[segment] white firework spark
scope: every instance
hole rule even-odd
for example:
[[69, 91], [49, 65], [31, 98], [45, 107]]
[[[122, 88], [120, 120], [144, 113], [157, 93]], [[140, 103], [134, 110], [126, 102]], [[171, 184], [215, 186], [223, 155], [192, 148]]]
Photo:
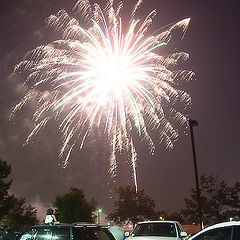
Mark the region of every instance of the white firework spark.
[[134, 181], [137, 189], [136, 166], [137, 153], [132, 135], [135, 128], [148, 145], [151, 152], [155, 148], [148, 129], [155, 129], [159, 132], [160, 142], [164, 141], [167, 147], [172, 147], [173, 143], [177, 138], [177, 132], [166, 117], [169, 114], [182, 124], [186, 121], [186, 117], [169, 106], [177, 101], [189, 103], [191, 98], [188, 93], [175, 88], [177, 82], [181, 79], [188, 81], [192, 78], [193, 72], [185, 70], [172, 70], [180, 59], [184, 60], [188, 58], [188, 54], [180, 52], [165, 56], [161, 55], [161, 48], [169, 43], [171, 37], [171, 33], [177, 28], [181, 29], [184, 35], [190, 20], [185, 19], [174, 24], [167, 28], [162, 32], [152, 36], [146, 32], [157, 12], [153, 11], [142, 21], [135, 18], [136, 13], [143, 0], [138, 0], [130, 17], [130, 22], [123, 28], [123, 22], [120, 16], [122, 5], [121, 1], [114, 9], [114, 0], [108, 0], [104, 10], [97, 4], [91, 5], [88, 0], [80, 0], [75, 4], [74, 9], [78, 14], [80, 21], [69, 16], [67, 12], [62, 10], [47, 19], [47, 23], [62, 35], [62, 39], [43, 46], [38, 47], [32, 51], [28, 59], [19, 64], [14, 71], [25, 71], [28, 75], [25, 84], [29, 87], [29, 91], [21, 101], [14, 107], [13, 114], [29, 102], [36, 99], [38, 104], [32, 117], [37, 122], [26, 140], [26, 144], [51, 120], [62, 119], [58, 126], [63, 135], [63, 142], [59, 155], [63, 160], [64, 167], [68, 163], [71, 152], [75, 147], [82, 148], [87, 137], [92, 134], [94, 128], [104, 126], [104, 134], [108, 140], [110, 152], [110, 170], [113, 174], [117, 166], [116, 153], [124, 151], [129, 153], [133, 169]]

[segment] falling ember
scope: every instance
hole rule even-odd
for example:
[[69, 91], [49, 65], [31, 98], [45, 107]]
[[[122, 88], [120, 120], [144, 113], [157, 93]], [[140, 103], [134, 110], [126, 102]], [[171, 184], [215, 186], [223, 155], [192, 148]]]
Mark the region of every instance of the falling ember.
[[93, 129], [97, 127], [104, 127], [103, 135], [108, 139], [110, 154], [110, 171], [114, 176], [117, 165], [116, 154], [125, 151], [129, 153], [133, 171], [135, 185], [137, 190], [136, 165], [137, 154], [132, 134], [135, 129], [147, 144], [151, 152], [155, 150], [154, 144], [148, 130], [153, 129], [158, 131], [160, 142], [164, 142], [167, 147], [172, 147], [173, 143], [177, 138], [177, 133], [167, 118], [169, 115], [179, 122], [183, 123], [187, 120], [184, 115], [169, 107], [178, 101], [190, 104], [190, 97], [186, 92], [174, 88], [180, 79], [188, 81], [192, 78], [193, 72], [185, 70], [172, 70], [179, 60], [184, 60], [188, 58], [188, 54], [181, 52], [176, 52], [167, 56], [161, 55], [161, 48], [170, 42], [172, 32], [177, 28], [182, 30], [184, 36], [189, 23], [190, 19], [185, 19], [174, 24], [156, 35], [149, 35], [148, 29], [156, 12], [152, 11], [143, 21], [135, 18], [136, 12], [143, 1], [138, 1], [130, 15], [130, 21], [127, 26], [122, 27], [125, 21], [121, 19], [120, 14], [122, 6], [121, 1], [115, 9], [113, 5], [113, 0], [108, 0], [104, 10], [97, 4], [91, 5], [88, 0], [79, 0], [74, 7], [80, 21], [71, 17], [63, 10], [47, 18], [47, 23], [62, 35], [62, 39], [43, 46], [39, 46], [31, 52], [28, 59], [18, 64], [15, 71], [23, 71], [28, 74], [25, 83], [29, 87], [29, 91], [13, 110], [13, 114], [32, 100], [37, 100], [38, 105], [33, 115], [36, 124], [27, 138], [26, 144], [51, 120], [60, 119], [59, 127], [63, 137], [63, 143], [58, 155], [63, 161], [63, 166], [67, 165], [71, 152], [75, 148], [82, 148], [87, 137], [93, 133]]

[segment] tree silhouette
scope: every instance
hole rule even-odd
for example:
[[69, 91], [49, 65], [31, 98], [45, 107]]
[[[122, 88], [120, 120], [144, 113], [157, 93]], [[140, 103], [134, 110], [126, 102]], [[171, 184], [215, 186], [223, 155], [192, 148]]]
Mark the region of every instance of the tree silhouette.
[[21, 231], [30, 226], [37, 224], [38, 222], [36, 209], [29, 204], [26, 204], [26, 200], [23, 198], [18, 198], [13, 194], [10, 195], [8, 192], [12, 183], [12, 180], [7, 180], [11, 173], [11, 165], [6, 162], [0, 158], [0, 222], [3, 227], [8, 227], [15, 231]]
[[0, 219], [5, 215], [6, 215], [10, 208], [9, 202], [8, 200], [9, 196], [8, 191], [12, 182], [12, 180], [7, 180], [9, 176], [11, 173], [11, 165], [9, 164], [5, 161], [0, 158]]
[[145, 195], [144, 190], [141, 190], [136, 192], [134, 187], [128, 186], [122, 186], [115, 190], [117, 191], [118, 196], [118, 200], [114, 202], [115, 210], [108, 215], [108, 219], [115, 221], [113, 222], [119, 223], [127, 221], [131, 221], [134, 227], [137, 222], [149, 219], [152, 219], [156, 217], [156, 213], [154, 210], [155, 206], [155, 202], [149, 196]]
[[[229, 218], [239, 214], [240, 206], [240, 185], [237, 181], [233, 187], [227, 186], [226, 181], [222, 180], [217, 176], [210, 175], [208, 176], [202, 175], [200, 178], [201, 202], [203, 215], [203, 220], [204, 224], [211, 224], [223, 221], [229, 220]], [[182, 212], [186, 218], [187, 222], [192, 223], [199, 223], [198, 217], [196, 214], [198, 207], [197, 203], [196, 190], [192, 189], [190, 198], [185, 198], [186, 209], [182, 210]]]
[[37, 214], [37, 210], [29, 204], [26, 204], [26, 200], [23, 198], [17, 198], [13, 193], [8, 199], [9, 205], [11, 206], [7, 214], [3, 216], [1, 220], [1, 224], [7, 228], [10, 228], [16, 231], [20, 232], [31, 226], [32, 226], [38, 223]]
[[64, 223], [85, 222], [94, 222], [94, 218], [92, 213], [96, 210], [97, 203], [93, 198], [89, 203], [88, 201], [85, 197], [84, 191], [77, 188], [70, 188], [70, 190], [68, 193], [61, 195], [57, 195], [53, 205], [56, 209], [56, 213], [57, 221], [64, 222]]

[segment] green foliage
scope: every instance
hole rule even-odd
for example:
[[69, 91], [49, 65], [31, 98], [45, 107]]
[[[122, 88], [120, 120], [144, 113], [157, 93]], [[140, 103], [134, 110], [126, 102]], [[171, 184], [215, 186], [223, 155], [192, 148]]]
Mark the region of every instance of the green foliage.
[[[212, 224], [223, 221], [229, 220], [229, 218], [235, 216], [239, 214], [240, 206], [240, 185], [237, 181], [233, 187], [228, 187], [225, 181], [211, 175], [207, 176], [203, 175], [200, 178], [201, 202], [203, 218], [204, 225]], [[182, 210], [182, 212], [186, 219], [188, 223], [199, 223], [198, 212], [198, 208], [196, 190], [192, 189], [190, 198], [185, 198], [186, 209]]]
[[240, 217], [240, 182], [235, 182], [234, 186], [230, 189], [230, 206], [231, 206], [233, 210], [234, 208], [234, 214], [233, 212], [232, 216], [236, 216]]
[[118, 200], [114, 202], [115, 210], [111, 213], [108, 215], [108, 219], [113, 221], [117, 223], [125, 222], [126, 221], [131, 221], [134, 226], [137, 222], [142, 221], [148, 219], [152, 219], [156, 218], [156, 213], [154, 210], [155, 206], [155, 202], [148, 196], [144, 194], [144, 190], [139, 190], [141, 191], [136, 192], [134, 187], [128, 186], [122, 186], [115, 190], [117, 191], [118, 197], [119, 195]]
[[35, 208], [30, 205], [26, 205], [26, 202], [24, 198], [18, 198], [14, 195], [10, 195], [8, 199], [9, 204], [11, 207], [7, 214], [1, 220], [2, 226], [6, 228], [10, 228], [20, 232], [29, 227], [34, 225], [38, 223], [37, 214], [37, 212]]
[[61, 195], [57, 195], [53, 205], [56, 209], [56, 213], [57, 221], [64, 222], [64, 223], [85, 222], [94, 222], [94, 218], [92, 213], [96, 210], [97, 203], [93, 198], [89, 203], [87, 200], [84, 195], [83, 190], [79, 190], [78, 188], [71, 188], [69, 192], [65, 194]]
[[8, 180], [9, 175], [11, 174], [11, 168], [10, 164], [6, 164], [8, 163], [0, 158], [0, 219], [8, 212], [10, 208], [8, 200], [8, 191], [12, 182], [12, 180]]
[[11, 165], [5, 161], [0, 158], [0, 222], [2, 226], [6, 228], [10, 228], [15, 231], [21, 231], [30, 226], [37, 224], [38, 222], [36, 214], [36, 210], [30, 205], [26, 206], [26, 202], [24, 198], [17, 198], [14, 194], [10, 195], [8, 192], [13, 181], [8, 179], [11, 172]]

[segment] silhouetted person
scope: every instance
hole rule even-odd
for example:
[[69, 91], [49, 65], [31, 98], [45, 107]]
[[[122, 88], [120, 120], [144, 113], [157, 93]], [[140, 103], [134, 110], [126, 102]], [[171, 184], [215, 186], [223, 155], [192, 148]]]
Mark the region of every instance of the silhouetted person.
[[45, 220], [45, 224], [53, 224], [57, 222], [56, 217], [55, 217], [53, 209], [49, 208], [47, 211]]

